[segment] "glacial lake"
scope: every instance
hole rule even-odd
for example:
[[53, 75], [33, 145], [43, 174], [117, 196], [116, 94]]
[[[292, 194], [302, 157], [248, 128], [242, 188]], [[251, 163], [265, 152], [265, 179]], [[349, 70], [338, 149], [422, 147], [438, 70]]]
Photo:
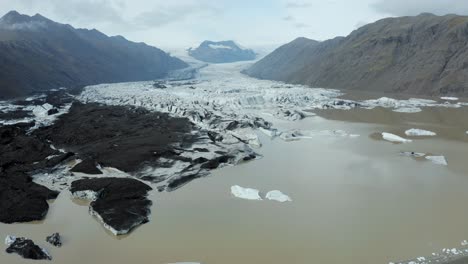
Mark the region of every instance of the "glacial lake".
[[[441, 252], [443, 248], [467, 248], [460, 243], [468, 237], [468, 141], [467, 109], [424, 108], [422, 113], [396, 113], [388, 109], [377, 108], [373, 110], [356, 109], [347, 111], [337, 110], [319, 111], [317, 116], [294, 122], [275, 122], [276, 127], [285, 129], [322, 130], [341, 130], [361, 136], [354, 138], [322, 135], [296, 141], [287, 142], [259, 134], [263, 146], [257, 150], [264, 158], [236, 166], [217, 169], [208, 177], [196, 180], [171, 193], [152, 192], [151, 197], [153, 201], [151, 221], [139, 227], [127, 236], [115, 237], [104, 229], [100, 223], [88, 213], [87, 203], [72, 199], [70, 193], [62, 192], [57, 200], [53, 201], [46, 219], [42, 222], [10, 225], [0, 224], [0, 237], [12, 235], [29, 237], [52, 254], [54, 263], [80, 264], [85, 263], [121, 263], [158, 264], [181, 262], [198, 262], [206, 264], [230, 264], [385, 263], [402, 261]], [[263, 194], [271, 190], [280, 190], [292, 198], [292, 202], [281, 203], [267, 200], [251, 201], [234, 198], [229, 189], [234, 185], [259, 189]], [[411, 128], [423, 128], [439, 133], [434, 137], [413, 138], [413, 143], [395, 144], [374, 138], [375, 133], [388, 132], [404, 136], [404, 131]], [[436, 165], [430, 162], [400, 155], [400, 151], [412, 151], [444, 155], [449, 166]], [[54, 232], [60, 232], [64, 240], [63, 248], [54, 248], [45, 242], [45, 237]], [[34, 263], [6, 253], [2, 250], [0, 254], [0, 264]]]

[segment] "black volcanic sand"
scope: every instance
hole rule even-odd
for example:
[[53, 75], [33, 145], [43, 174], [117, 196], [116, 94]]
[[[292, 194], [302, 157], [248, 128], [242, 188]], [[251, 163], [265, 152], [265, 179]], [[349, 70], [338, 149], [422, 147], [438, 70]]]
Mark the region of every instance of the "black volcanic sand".
[[143, 224], [149, 221], [150, 207], [152, 203], [147, 197], [148, 192], [153, 189], [139, 180], [127, 178], [93, 178], [91, 179], [82, 179], [73, 182], [70, 191], [74, 194], [81, 191], [91, 191], [97, 193], [96, 197], [97, 199], [90, 204], [90, 209], [99, 215], [103, 222], [111, 227], [119, 234], [125, 234], [138, 225]]
[[178, 144], [180, 147], [189, 146], [198, 139], [192, 134], [193, 126], [188, 119], [171, 117], [167, 114], [153, 112], [140, 108], [133, 108], [121, 106], [106, 106], [98, 104], [83, 104], [75, 101], [70, 109], [69, 113], [63, 115], [51, 126], [38, 129], [34, 134], [46, 141], [52, 142], [55, 146], [75, 153], [87, 163], [78, 166], [72, 171], [79, 172], [98, 174], [94, 164], [98, 164], [102, 166], [115, 168], [127, 172], [136, 172], [142, 165], [156, 163], [159, 158], [165, 157], [177, 160], [179, 153], [174, 151], [174, 144]]
[[[34, 124], [19, 124], [21, 125], [6, 126], [0, 127], [0, 222], [6, 223], [25, 222], [43, 219], [47, 212], [49, 207], [46, 200], [56, 198], [59, 193], [32, 182], [29, 173], [38, 169], [51, 168], [60, 163], [72, 155], [68, 153], [64, 154], [50, 148], [50, 146], [35, 136], [25, 134], [26, 130]], [[55, 154], [54, 158], [48, 159], [46, 158]]]

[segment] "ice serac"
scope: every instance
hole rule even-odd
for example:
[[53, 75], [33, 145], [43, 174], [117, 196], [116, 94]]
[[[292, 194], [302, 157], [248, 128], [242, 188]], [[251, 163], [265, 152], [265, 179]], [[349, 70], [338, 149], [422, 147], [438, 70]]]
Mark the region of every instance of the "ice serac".
[[256, 54], [253, 50], [244, 48], [237, 44], [233, 41], [222, 41], [218, 42], [208, 41], [204, 41], [200, 46], [194, 49], [189, 49], [189, 55], [198, 60], [211, 63], [228, 63], [232, 62], [253, 60], [256, 58]]
[[132, 81], [144, 81], [164, 77], [171, 71], [187, 67], [186, 63], [157, 48], [141, 43], [131, 42], [120, 36], [110, 37], [96, 30], [76, 29], [69, 25], [61, 24], [48, 19], [40, 15], [30, 16], [20, 14], [16, 12], [10, 12], [0, 20], [0, 84], [0, 99], [23, 96], [33, 92], [63, 87], [72, 88], [93, 84]]
[[110, 231], [115, 235], [121, 235], [126, 234], [136, 227], [149, 221], [150, 209], [152, 203], [147, 197], [148, 193], [152, 188], [140, 181], [128, 178], [94, 178], [92, 179], [82, 179], [73, 182], [70, 189], [71, 193], [77, 198], [83, 199], [91, 199], [90, 209], [90, 213], [100, 220], [106, 229]]
[[449, 15], [439, 16], [428, 14], [422, 14], [417, 16], [410, 16], [391, 18], [386, 18], [364, 26], [354, 31], [346, 37], [339, 37], [321, 42], [303, 38], [297, 39], [279, 48], [249, 68], [246, 73], [253, 77], [308, 85], [312, 87], [321, 87], [338, 89], [361, 90], [376, 92], [392, 92], [400, 94], [410, 94], [451, 97], [468, 95], [468, 69], [465, 64], [468, 51], [465, 44], [468, 40], [466, 29], [468, 25], [468, 16]]

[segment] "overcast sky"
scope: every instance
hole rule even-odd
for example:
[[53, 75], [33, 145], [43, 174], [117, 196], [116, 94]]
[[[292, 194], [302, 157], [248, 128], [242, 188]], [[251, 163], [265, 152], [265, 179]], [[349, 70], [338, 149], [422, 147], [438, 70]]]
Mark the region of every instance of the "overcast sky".
[[424, 12], [429, 12], [441, 15], [449, 13], [468, 15], [468, 0], [0, 0], [0, 13], [4, 14], [11, 10], [31, 15], [38, 13], [58, 22], [70, 24], [76, 27], [95, 28], [109, 35], [122, 35], [133, 41], [142, 41], [162, 48], [175, 47], [188, 47], [193, 46], [204, 40], [235, 40], [246, 46], [276, 45], [288, 42], [299, 36], [320, 40], [346, 35], [358, 27], [381, 18], [391, 16], [414, 15]]

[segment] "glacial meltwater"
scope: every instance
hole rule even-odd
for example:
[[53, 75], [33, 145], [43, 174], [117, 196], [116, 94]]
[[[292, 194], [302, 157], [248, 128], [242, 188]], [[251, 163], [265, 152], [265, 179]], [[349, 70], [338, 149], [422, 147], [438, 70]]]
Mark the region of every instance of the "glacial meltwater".
[[[208, 177], [196, 180], [173, 192], [151, 193], [153, 202], [151, 221], [126, 236], [117, 237], [106, 231], [98, 221], [89, 215], [87, 203], [72, 199], [69, 192], [63, 191], [57, 200], [50, 203], [51, 208], [45, 221], [26, 224], [0, 225], [0, 237], [12, 235], [29, 237], [52, 253], [54, 263], [80, 264], [85, 263], [125, 263], [158, 264], [182, 262], [196, 262], [210, 264], [359, 263], [385, 263], [402, 261], [441, 252], [445, 248], [466, 248], [459, 243], [468, 238], [468, 168], [466, 164], [468, 153], [468, 126], [463, 120], [449, 120], [467, 110], [461, 108], [438, 111], [440, 115], [435, 119], [429, 117], [434, 115], [433, 110], [424, 109], [421, 113], [402, 114], [386, 110], [332, 110], [323, 115], [332, 120], [317, 116], [298, 121], [275, 122], [277, 128], [319, 131], [326, 130], [342, 130], [360, 137], [344, 137], [323, 133], [295, 141], [286, 141], [259, 134], [263, 146], [257, 150], [264, 158], [235, 166], [231, 166], [216, 170]], [[233, 197], [230, 188], [234, 185], [258, 189], [263, 199], [268, 191], [279, 190], [291, 197], [292, 201], [283, 203], [267, 200], [246, 200]], [[413, 127], [431, 130], [438, 134], [434, 137], [413, 138], [411, 143], [395, 144], [370, 136], [376, 133], [389, 132], [403, 136], [405, 131]], [[446, 156], [448, 167], [402, 155], [405, 150]], [[62, 248], [55, 248], [45, 242], [45, 236], [59, 231], [64, 239]], [[26, 263], [22, 258], [1, 251], [0, 263]], [[394, 115], [417, 116], [396, 119]], [[366, 121], [365, 114], [373, 117]], [[383, 120], [377, 124], [371, 120]]]

